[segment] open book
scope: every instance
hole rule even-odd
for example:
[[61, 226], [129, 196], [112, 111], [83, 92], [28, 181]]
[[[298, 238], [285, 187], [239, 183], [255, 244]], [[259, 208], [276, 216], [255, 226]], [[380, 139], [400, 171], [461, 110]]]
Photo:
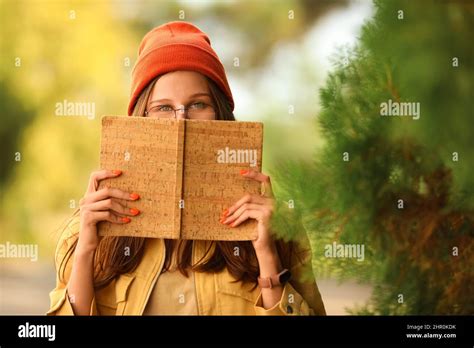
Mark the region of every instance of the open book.
[[123, 171], [122, 175], [116, 178], [102, 180], [98, 189], [109, 186], [140, 194], [140, 199], [136, 201], [119, 200], [125, 206], [138, 208], [141, 213], [133, 218], [129, 224], [114, 224], [105, 221], [98, 223], [99, 235], [106, 236], [127, 236], [178, 239], [209, 240], [251, 240], [257, 238], [257, 221], [250, 219], [237, 227], [231, 228], [219, 222], [222, 212], [232, 205], [246, 193], [260, 194], [261, 186], [259, 182], [240, 176], [240, 169], [261, 170], [263, 129], [263, 123], [252, 122], [161, 119], [138, 117], [116, 116], [103, 116], [102, 121], [100, 164], [101, 169], [119, 169]]

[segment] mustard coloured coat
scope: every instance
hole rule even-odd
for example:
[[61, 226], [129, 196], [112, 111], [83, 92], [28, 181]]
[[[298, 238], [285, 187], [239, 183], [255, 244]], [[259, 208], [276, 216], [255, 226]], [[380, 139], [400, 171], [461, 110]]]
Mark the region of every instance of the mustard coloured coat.
[[[297, 263], [293, 263], [291, 268], [292, 278], [284, 287], [281, 301], [271, 308], [265, 310], [262, 305], [261, 290], [251, 284], [240, 282], [233, 282], [233, 278], [226, 269], [218, 273], [205, 273], [195, 272], [194, 277], [198, 315], [325, 315], [325, 309], [316, 282], [312, 279], [304, 281], [302, 276], [311, 264], [311, 250], [299, 251], [299, 258]], [[119, 276], [105, 287], [95, 291], [90, 311], [90, 315], [142, 315], [155, 283], [162, 270], [165, 256], [165, 245], [163, 239], [146, 239], [144, 255], [138, 266], [133, 272]], [[55, 288], [50, 293], [50, 308], [46, 315], [75, 315], [66, 292], [66, 284], [57, 279]], [[56, 253], [56, 265], [57, 269], [68, 248], [77, 238], [79, 225], [78, 220], [76, 224], [69, 224], [59, 241]], [[209, 246], [209, 241], [193, 241], [192, 257], [193, 263], [201, 259]], [[65, 279], [69, 279], [73, 257], [70, 257], [65, 270]]]

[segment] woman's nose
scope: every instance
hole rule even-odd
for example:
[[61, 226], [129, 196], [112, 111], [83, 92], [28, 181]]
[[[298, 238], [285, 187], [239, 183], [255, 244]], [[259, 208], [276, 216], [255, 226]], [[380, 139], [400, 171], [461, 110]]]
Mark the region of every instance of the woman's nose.
[[176, 108], [176, 118], [179, 119], [186, 119], [186, 111], [185, 106], [181, 105], [177, 110]]

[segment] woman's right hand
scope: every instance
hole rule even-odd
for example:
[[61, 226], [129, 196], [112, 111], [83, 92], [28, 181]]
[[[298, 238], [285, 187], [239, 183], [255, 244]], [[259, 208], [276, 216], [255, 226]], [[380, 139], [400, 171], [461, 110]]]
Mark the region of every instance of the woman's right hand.
[[114, 178], [121, 175], [123, 171], [117, 170], [101, 170], [92, 172], [90, 178], [87, 190], [84, 196], [80, 201], [80, 229], [78, 243], [76, 251], [79, 250], [83, 252], [92, 252], [96, 250], [99, 242], [97, 231], [97, 223], [100, 221], [108, 221], [112, 223], [123, 224], [129, 223], [131, 220], [129, 216], [137, 216], [140, 212], [135, 208], [128, 208], [119, 202], [118, 199], [134, 201], [140, 198], [138, 194], [125, 192], [116, 188], [107, 187], [97, 190], [101, 180], [108, 178]]

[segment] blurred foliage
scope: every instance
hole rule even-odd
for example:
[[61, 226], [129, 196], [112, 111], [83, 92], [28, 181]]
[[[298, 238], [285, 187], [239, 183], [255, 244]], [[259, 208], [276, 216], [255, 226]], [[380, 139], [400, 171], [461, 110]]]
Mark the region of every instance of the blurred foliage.
[[[1, 158], [0, 177], [0, 229], [2, 241], [39, 243], [42, 259], [52, 258], [53, 239], [65, 218], [74, 211], [85, 190], [90, 172], [98, 168], [100, 132], [100, 116], [108, 114], [124, 115], [129, 95], [130, 76], [140, 41], [145, 33], [153, 27], [172, 20], [185, 20], [195, 23], [208, 33], [226, 68], [232, 85], [232, 73], [246, 78], [245, 73], [258, 74], [258, 69], [265, 67], [279, 43], [287, 41], [297, 42], [318, 20], [332, 9], [346, 5], [347, 1], [286, 1], [282, 0], [226, 2], [216, 1], [29, 1], [0, 0], [0, 102], [3, 120], [0, 124]], [[290, 149], [302, 149], [306, 146], [298, 137], [306, 121], [294, 118], [292, 127], [277, 121], [270, 107], [267, 115], [260, 115], [261, 119], [267, 119], [265, 137], [266, 144], [265, 165], [270, 168], [274, 159], [292, 155]], [[89, 119], [84, 116], [55, 116], [55, 105], [64, 101], [95, 103], [95, 119]], [[233, 59], [238, 52], [240, 60], [240, 69], [233, 69]], [[297, 145], [283, 148], [280, 138]], [[289, 11], [294, 11], [294, 20], [288, 21]], [[251, 88], [253, 81], [247, 82], [246, 88]], [[273, 149], [269, 146], [278, 142], [278, 146]], [[273, 104], [271, 97], [264, 103]], [[19, 162], [15, 156], [18, 152], [21, 156]]]
[[[295, 200], [295, 215], [302, 218], [314, 245], [316, 270], [319, 275], [335, 276], [340, 279], [355, 278], [362, 282], [371, 282], [375, 286], [372, 298], [366, 305], [350, 309], [353, 314], [474, 314], [474, 248], [474, 177], [470, 172], [474, 167], [472, 127], [474, 59], [471, 39], [474, 34], [474, 3], [463, 1], [380, 1], [375, 1], [376, 11], [374, 18], [365, 24], [356, 48], [341, 51], [334, 60], [335, 66], [320, 94], [323, 108], [317, 119], [325, 143], [321, 151], [317, 152], [313, 164], [291, 160], [274, 172], [280, 197]], [[389, 100], [400, 102], [420, 102], [421, 116], [418, 121], [408, 117], [380, 117], [380, 104]], [[353, 258], [324, 258], [324, 246], [333, 242], [365, 245], [365, 261], [359, 262]], [[459, 66], [453, 66], [453, 57], [459, 58]], [[404, 201], [404, 209], [398, 209], [399, 199]], [[453, 152], [458, 152], [459, 161], [453, 160]], [[343, 161], [346, 151], [350, 160]], [[459, 248], [459, 255], [455, 255], [454, 247]]]
[[[124, 66], [124, 58], [133, 56], [136, 51], [136, 39], [114, 18], [109, 15], [110, 7], [102, 1], [93, 5], [85, 3], [4, 1], [1, 5], [1, 65], [2, 86], [0, 100], [9, 100], [2, 104], [2, 112], [16, 126], [9, 128], [10, 123], [4, 122], [0, 125], [0, 133], [8, 135], [2, 138], [2, 162], [8, 170], [5, 176], [2, 164], [2, 193], [1, 200], [2, 239], [19, 242], [34, 241], [52, 248], [51, 238], [66, 216], [70, 214], [85, 190], [90, 171], [98, 166], [100, 116], [104, 114], [123, 114], [128, 96], [128, 90], [130, 67]], [[92, 120], [82, 116], [59, 116], [55, 114], [56, 104], [64, 101], [95, 103], [96, 117]], [[14, 156], [18, 151], [22, 157], [19, 162]]]

